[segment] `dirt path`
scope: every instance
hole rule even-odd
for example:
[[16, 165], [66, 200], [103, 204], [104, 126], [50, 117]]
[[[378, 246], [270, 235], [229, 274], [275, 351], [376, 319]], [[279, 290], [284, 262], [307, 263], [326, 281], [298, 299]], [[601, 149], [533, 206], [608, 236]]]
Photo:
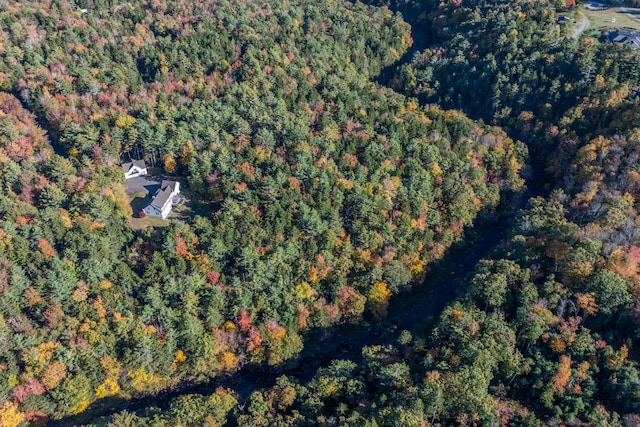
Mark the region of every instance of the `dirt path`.
[[572, 33], [571, 37], [575, 39], [577, 39], [581, 33], [585, 30], [589, 22], [587, 18], [583, 16], [582, 20], [580, 23], [579, 27]]

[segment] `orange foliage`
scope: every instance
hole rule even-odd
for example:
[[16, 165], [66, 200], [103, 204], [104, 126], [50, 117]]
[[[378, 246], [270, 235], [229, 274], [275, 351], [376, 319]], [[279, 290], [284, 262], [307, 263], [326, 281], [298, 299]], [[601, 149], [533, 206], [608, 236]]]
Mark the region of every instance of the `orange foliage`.
[[176, 256], [178, 257], [182, 257], [188, 260], [194, 259], [193, 258], [193, 256], [189, 251], [185, 240], [183, 236], [177, 235], [174, 238], [176, 250]]
[[595, 295], [592, 291], [584, 294], [582, 293], [577, 293], [575, 294], [577, 305], [584, 310], [587, 314], [591, 315], [595, 315], [598, 311], [598, 307], [595, 300]]
[[48, 365], [45, 369], [41, 377], [41, 383], [45, 386], [47, 390], [51, 390], [57, 387], [64, 378], [66, 378], [67, 374], [66, 368], [64, 364], [58, 361], [55, 361]]
[[299, 327], [300, 330], [303, 330], [307, 328], [307, 324], [309, 316], [310, 316], [310, 312], [307, 307], [303, 304], [299, 303], [297, 307], [297, 315]]
[[50, 258], [54, 256], [56, 252], [50, 244], [45, 238], [42, 238], [38, 243], [38, 247], [41, 252], [46, 258]]
[[43, 301], [43, 299], [37, 290], [32, 287], [29, 287], [24, 291], [23, 296], [25, 299], [29, 307], [39, 304]]
[[98, 295], [95, 300], [93, 304], [93, 308], [94, 308], [97, 314], [100, 319], [105, 319], [106, 315], [106, 310], [103, 305], [101, 295]]
[[246, 348], [247, 352], [251, 352], [257, 349], [259, 349], [262, 343], [262, 338], [259, 329], [254, 326], [251, 326], [248, 332], [247, 346]]
[[552, 378], [553, 383], [552, 385], [553, 389], [557, 392], [562, 392], [564, 391], [571, 376], [571, 358], [566, 355], [561, 355], [560, 357], [558, 369], [557, 373]]
[[269, 337], [275, 340], [283, 340], [286, 335], [286, 329], [280, 325], [276, 320], [270, 320], [265, 324]]

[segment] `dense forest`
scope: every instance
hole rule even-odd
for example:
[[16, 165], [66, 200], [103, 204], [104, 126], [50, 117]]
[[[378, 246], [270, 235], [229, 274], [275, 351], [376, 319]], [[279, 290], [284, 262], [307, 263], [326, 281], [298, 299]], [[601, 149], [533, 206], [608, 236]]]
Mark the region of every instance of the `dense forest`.
[[[255, 426], [316, 425], [613, 425], [640, 425], [640, 375], [637, 348], [640, 331], [640, 207], [639, 54], [629, 47], [573, 36], [556, 24], [553, 8], [565, 5], [547, 1], [402, 0], [357, 2], [205, 0], [32, 0], [0, 2], [0, 385], [0, 425], [10, 427], [42, 424], [89, 411], [95, 402], [146, 395], [190, 381], [202, 381], [252, 365], [273, 369], [297, 361], [308, 333], [342, 323], [383, 322], [391, 296], [407, 295], [467, 232], [528, 184], [542, 190], [505, 225], [506, 238], [477, 264], [445, 311], [398, 333], [388, 344], [363, 347], [359, 360], [335, 359], [306, 382], [284, 374], [273, 385], [244, 397], [231, 388], [180, 396], [163, 409], [154, 407], [93, 420], [93, 425], [230, 425]], [[157, 227], [138, 228], [120, 163], [143, 158], [156, 174], [179, 180], [194, 203], [187, 214]], [[377, 78], [392, 67], [394, 74], [384, 84]]]

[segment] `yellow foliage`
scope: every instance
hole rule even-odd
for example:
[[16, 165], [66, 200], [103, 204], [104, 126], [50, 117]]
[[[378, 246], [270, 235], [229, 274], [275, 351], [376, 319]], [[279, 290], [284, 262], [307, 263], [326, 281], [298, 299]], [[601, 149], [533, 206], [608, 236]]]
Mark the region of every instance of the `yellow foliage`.
[[212, 265], [211, 261], [207, 255], [203, 253], [202, 254], [196, 255], [196, 260], [198, 264], [198, 269], [200, 273], [205, 274], [210, 271], [212, 270]]
[[624, 362], [627, 358], [629, 353], [628, 349], [626, 345], [622, 345], [619, 350], [614, 353], [611, 357], [607, 358], [606, 362], [607, 366], [611, 369], [621, 369], [624, 364]]
[[337, 186], [341, 186], [345, 189], [349, 190], [353, 188], [353, 182], [347, 179], [343, 178], [340, 178], [336, 180], [336, 184]]
[[310, 300], [314, 298], [315, 292], [307, 282], [303, 282], [295, 286], [295, 290], [297, 295], [299, 299], [304, 300]]
[[366, 182], [362, 187], [361, 185], [362, 190], [367, 194], [372, 197], [374, 192], [373, 189], [373, 184], [370, 182]]
[[284, 327], [280, 325], [275, 321], [272, 320], [266, 323], [267, 332], [268, 336], [275, 340], [280, 341], [284, 339], [286, 335], [287, 331]]
[[152, 390], [158, 387], [162, 382], [162, 377], [149, 373], [143, 368], [139, 368], [128, 372], [127, 375], [130, 379], [130, 384], [133, 389], [137, 391], [145, 391]]
[[127, 128], [131, 127], [135, 123], [136, 119], [133, 117], [127, 114], [118, 117], [115, 124], [118, 128]]
[[120, 391], [120, 388], [116, 381], [108, 377], [105, 381], [96, 388], [95, 393], [98, 398], [102, 398], [114, 395]]
[[0, 253], [8, 253], [11, 246], [11, 244], [12, 236], [4, 231], [0, 229]]
[[42, 343], [38, 345], [38, 359], [43, 362], [51, 360], [53, 356], [55, 351], [60, 345], [60, 343], [46, 342], [47, 343]]
[[382, 196], [391, 199], [395, 196], [397, 190], [401, 184], [401, 180], [399, 176], [394, 176], [387, 179], [382, 180]]
[[378, 302], [386, 302], [390, 298], [391, 294], [386, 283], [384, 282], [376, 282], [370, 290], [369, 295], [369, 299]]
[[3, 427], [14, 427], [18, 426], [21, 422], [25, 420], [25, 415], [18, 410], [18, 404], [13, 402], [4, 402], [0, 407], [0, 425]]
[[184, 352], [180, 349], [178, 349], [175, 353], [174, 359], [174, 363], [179, 363], [183, 362], [187, 360], [187, 358]]
[[18, 385], [20, 382], [16, 374], [12, 373], [9, 373], [7, 376], [7, 384], [12, 388]]
[[103, 308], [101, 295], [98, 295], [93, 304], [93, 307], [95, 310], [100, 319], [105, 319], [106, 315], [106, 310], [104, 307]]
[[435, 177], [441, 176], [443, 172], [441, 168], [438, 163], [434, 163], [429, 166], [429, 170], [431, 174]]
[[423, 273], [427, 260], [420, 257], [420, 253], [424, 245], [420, 242], [418, 247], [416, 251], [406, 254], [402, 257], [402, 261], [408, 266], [413, 278], [416, 277]]
[[368, 294], [367, 301], [369, 307], [374, 317], [379, 319], [385, 317], [387, 312], [388, 303], [391, 293], [388, 288], [387, 284], [384, 282], [376, 282], [370, 289]]
[[109, 289], [114, 285], [108, 280], [104, 279], [99, 281], [99, 286], [100, 284], [101, 289]]
[[60, 218], [66, 228], [71, 228], [72, 224], [72, 221], [70, 217], [69, 212], [62, 208], [59, 208], [58, 211], [59, 218]]
[[238, 357], [234, 354], [230, 352], [226, 351], [219, 354], [219, 369], [226, 371], [233, 370], [237, 369], [238, 365]]
[[100, 364], [104, 370], [108, 378], [115, 379], [119, 378], [121, 371], [122, 363], [108, 355], [105, 355], [98, 360]]
[[167, 173], [171, 174], [175, 173], [176, 169], [176, 161], [171, 155], [167, 154], [164, 157], [164, 168]]
[[233, 322], [228, 320], [224, 323], [224, 327], [227, 332], [235, 332], [237, 328]]
[[72, 297], [73, 301], [77, 302], [81, 302], [86, 300], [87, 298], [87, 294], [88, 288], [87, 283], [81, 280], [77, 283], [77, 287], [74, 291], [72, 295]]
[[71, 409], [72, 414], [78, 414], [82, 412], [88, 407], [91, 402], [87, 399], [85, 399], [87, 398], [83, 399], [77, 404], [73, 407]]
[[79, 332], [85, 333], [90, 331], [91, 329], [92, 328], [96, 326], [96, 323], [93, 321], [87, 318], [86, 318], [79, 328]]

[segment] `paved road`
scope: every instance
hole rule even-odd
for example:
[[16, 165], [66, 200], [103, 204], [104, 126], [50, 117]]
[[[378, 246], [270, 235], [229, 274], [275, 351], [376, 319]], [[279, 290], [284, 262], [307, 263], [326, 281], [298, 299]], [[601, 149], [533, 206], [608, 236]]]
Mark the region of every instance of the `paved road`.
[[571, 37], [577, 39], [582, 32], [584, 31], [588, 24], [588, 21], [586, 17], [583, 17], [578, 28], [573, 32]]

